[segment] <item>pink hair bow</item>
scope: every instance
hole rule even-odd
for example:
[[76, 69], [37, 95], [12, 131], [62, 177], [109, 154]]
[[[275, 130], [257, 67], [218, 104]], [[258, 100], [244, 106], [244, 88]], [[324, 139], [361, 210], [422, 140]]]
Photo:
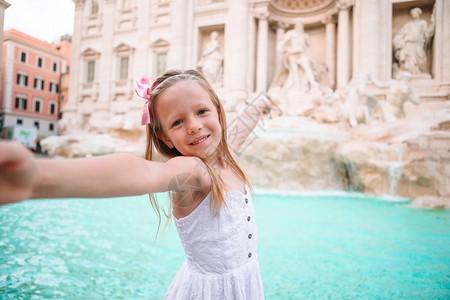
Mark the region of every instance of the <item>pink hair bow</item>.
[[146, 99], [146, 101], [144, 105], [142, 116], [142, 120], [141, 124], [144, 125], [150, 124], [149, 102], [151, 95], [150, 90], [151, 92], [151, 87], [148, 78], [144, 76], [139, 76], [133, 81], [135, 91], [138, 96], [142, 98]]

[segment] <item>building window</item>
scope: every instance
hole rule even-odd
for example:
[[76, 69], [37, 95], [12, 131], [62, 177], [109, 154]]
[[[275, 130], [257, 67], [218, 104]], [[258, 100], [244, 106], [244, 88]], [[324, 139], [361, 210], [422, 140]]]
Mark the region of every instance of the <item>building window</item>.
[[86, 83], [87, 81], [89, 83], [94, 82], [95, 76], [95, 61], [88, 61], [87, 64], [87, 72]]
[[25, 110], [27, 109], [27, 101], [26, 97], [22, 96], [16, 96], [15, 103], [15, 107], [16, 109]]
[[41, 100], [37, 99], [35, 99], [34, 102], [34, 112], [41, 112]]
[[53, 62], [52, 67], [53, 71], [56, 72], [57, 72], [58, 66], [56, 62]]
[[84, 88], [93, 88], [94, 86], [93, 84], [96, 80], [96, 68], [97, 70], [96, 62], [99, 58], [100, 57], [100, 53], [96, 51], [91, 48], [89, 48], [80, 54], [84, 62], [83, 63], [83, 82], [85, 83]]
[[23, 124], [23, 120], [21, 119], [17, 119], [16, 122], [17, 125], [22, 125]]
[[135, 49], [126, 44], [122, 43], [113, 49], [114, 53], [116, 57], [114, 69], [115, 69], [115, 76], [116, 80], [120, 82], [119, 85], [123, 84], [127, 80], [129, 79], [131, 68], [130, 68], [133, 58], [133, 54]]
[[120, 65], [119, 80], [124, 80], [128, 79], [129, 60], [129, 57], [121, 57], [120, 60]]
[[59, 92], [58, 91], [58, 84], [53, 82], [50, 82], [50, 92], [55, 93]]
[[27, 75], [22, 73], [18, 73], [17, 76], [17, 81], [16, 83], [21, 86], [27, 86], [28, 81], [28, 77]]
[[20, 55], [20, 61], [24, 63], [26, 63], [27, 58], [27, 54], [25, 52], [21, 52]]
[[34, 128], [35, 126], [38, 130], [39, 128], [39, 122], [38, 121], [34, 121]]
[[38, 57], [37, 60], [37, 66], [40, 68], [42, 68], [43, 64], [43, 59], [40, 57]]
[[42, 78], [36, 77], [34, 80], [34, 88], [38, 90], [43, 90], [44, 88], [44, 80]]
[[158, 76], [162, 75], [165, 71], [167, 67], [167, 53], [157, 53], [157, 64], [156, 68], [157, 76]]
[[95, 15], [98, 14], [99, 6], [98, 0], [92, 0], [91, 7], [91, 15]]
[[51, 123], [49, 125], [49, 131], [54, 131], [54, 125], [55, 124]]
[[51, 115], [55, 115], [56, 113], [56, 104], [54, 103], [50, 103], [50, 113]]

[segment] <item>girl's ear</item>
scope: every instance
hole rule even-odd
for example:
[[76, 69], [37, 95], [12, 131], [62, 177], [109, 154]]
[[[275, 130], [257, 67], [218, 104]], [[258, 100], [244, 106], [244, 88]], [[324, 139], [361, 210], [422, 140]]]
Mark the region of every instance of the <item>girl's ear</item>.
[[172, 142], [170, 140], [165, 134], [166, 133], [162, 132], [158, 131], [156, 134], [159, 139], [164, 142], [165, 145], [171, 149], [175, 147], [174, 146]]

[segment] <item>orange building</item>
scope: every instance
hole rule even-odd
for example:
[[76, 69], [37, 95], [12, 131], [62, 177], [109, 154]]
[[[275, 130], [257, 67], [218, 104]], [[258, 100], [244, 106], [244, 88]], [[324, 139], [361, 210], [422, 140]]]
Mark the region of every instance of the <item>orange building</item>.
[[60, 42], [55, 45], [55, 49], [56, 49], [62, 54], [66, 57], [66, 68], [63, 68], [60, 79], [59, 101], [60, 105], [60, 112], [64, 107], [67, 102], [68, 98], [68, 93], [70, 78], [69, 70], [70, 68], [71, 46], [71, 35], [65, 35], [61, 37]]
[[11, 29], [4, 32], [2, 70], [2, 92], [0, 96], [0, 117], [3, 127], [21, 125], [38, 128], [38, 138], [45, 137], [58, 134], [58, 121], [60, 113], [59, 95], [61, 74], [68, 73], [67, 63], [70, 56], [66, 56], [68, 51], [58, 51], [55, 46], [15, 30]]

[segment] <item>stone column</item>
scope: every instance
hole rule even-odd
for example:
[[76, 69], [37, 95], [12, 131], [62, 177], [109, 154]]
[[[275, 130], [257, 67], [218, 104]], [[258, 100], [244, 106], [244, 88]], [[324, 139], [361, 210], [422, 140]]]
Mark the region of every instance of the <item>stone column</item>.
[[112, 51], [113, 47], [114, 24], [115, 6], [115, 0], [108, 0], [103, 2], [102, 15], [102, 34], [101, 40], [102, 46], [99, 61], [98, 75], [95, 79], [98, 83], [98, 101], [96, 109], [97, 113], [100, 113], [102, 117], [107, 118], [110, 108], [109, 103], [112, 99], [111, 90], [112, 83], [115, 79], [116, 71], [111, 69], [112, 61], [116, 59], [115, 53]]
[[268, 65], [268, 34], [269, 26], [268, 21], [269, 13], [265, 12], [258, 16], [258, 36], [257, 59], [257, 67], [256, 90], [257, 92], [262, 91], [267, 91]]
[[354, 45], [354, 60], [353, 74], [369, 73], [376, 79], [380, 79], [380, 43], [381, 45], [380, 36], [381, 27], [380, 29], [380, 1], [357, 1], [354, 8], [354, 11], [357, 16], [354, 23], [354, 37], [353, 41]]
[[254, 92], [256, 88], [256, 58], [255, 56], [256, 50], [257, 32], [256, 19], [253, 15], [249, 20], [248, 42], [247, 59], [247, 67], [246, 90], [250, 92]]
[[[433, 68], [436, 80], [440, 82], [444, 82], [446, 83], [450, 82], [450, 55], [448, 55], [450, 52], [450, 1], [444, 0], [436, 0], [435, 4], [436, 14], [436, 25], [434, 37], [433, 64]], [[447, 90], [450, 90], [448, 83], [446, 85]]]
[[[136, 48], [135, 57], [133, 63], [133, 73], [131, 79], [144, 74], [149, 77], [150, 80], [152, 80], [151, 75], [154, 73], [149, 68], [149, 57], [153, 57], [149, 53], [149, 48], [147, 43], [143, 42], [139, 42], [136, 44]], [[148, 13], [150, 10], [150, 5], [149, 1], [139, 1], [139, 3], [136, 3], [137, 9], [137, 24], [136, 22], [137, 34], [136, 32], [137, 41], [148, 41], [149, 31], [150, 18], [148, 18]]]
[[336, 4], [338, 11], [338, 34], [337, 57], [338, 55], [337, 64], [337, 89], [341, 89], [345, 87], [349, 81], [350, 73], [350, 55], [349, 51], [350, 47], [349, 30], [349, 11], [352, 5], [352, 0], [339, 0]]
[[172, 13], [172, 25], [171, 29], [172, 35], [170, 49], [168, 55], [168, 69], [176, 68], [177, 69], [184, 69], [186, 60], [185, 54], [186, 48], [187, 18], [187, 5], [188, 1], [182, 0], [173, 0], [171, 9]]
[[330, 15], [325, 17], [321, 22], [326, 25], [326, 64], [332, 85], [333, 87], [335, 84], [335, 76], [336, 54], [336, 19], [334, 15]]
[[435, 20], [438, 22], [442, 20], [440, 24], [442, 24], [438, 30], [443, 32], [438, 34], [442, 37], [442, 43], [440, 46], [442, 50], [441, 54], [442, 54], [442, 64], [443, 71], [440, 77], [441, 81], [446, 82], [450, 82], [450, 54], [449, 56], [450, 50], [450, 1], [438, 0], [436, 1], [436, 5], [440, 4], [436, 8], [442, 7], [440, 19]]
[[229, 90], [238, 98], [242, 98], [246, 97], [246, 87], [247, 65], [246, 58], [247, 60], [248, 20], [248, 1], [236, 0], [229, 0], [227, 21], [225, 27], [225, 49], [224, 72], [224, 88]]
[[84, 61], [80, 59], [81, 49], [81, 42], [83, 22], [84, 1], [80, 0], [74, 0], [75, 5], [74, 24], [74, 29], [72, 37], [71, 46], [71, 54], [70, 77], [68, 95], [68, 100], [63, 109], [64, 118], [69, 117], [75, 117], [77, 112], [78, 101], [77, 96], [80, 90], [78, 85], [81, 85], [83, 81], [82, 75], [80, 71], [82, 70]]

